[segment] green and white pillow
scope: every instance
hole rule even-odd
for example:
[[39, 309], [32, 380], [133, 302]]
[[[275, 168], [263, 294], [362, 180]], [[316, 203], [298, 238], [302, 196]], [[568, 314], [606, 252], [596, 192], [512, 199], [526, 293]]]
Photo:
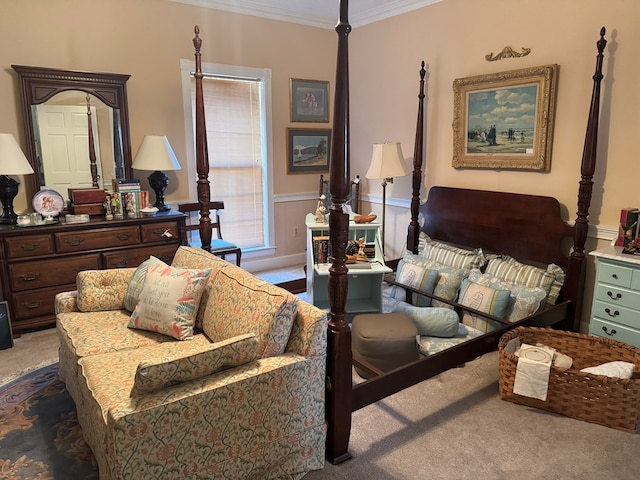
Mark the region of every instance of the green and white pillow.
[[488, 261], [479, 247], [471, 250], [455, 247], [451, 245], [431, 239], [422, 231], [419, 237], [419, 254], [427, 259], [453, 268], [462, 269], [470, 269], [475, 268], [482, 269]]
[[[491, 315], [495, 317], [504, 318], [510, 301], [510, 290], [500, 290], [474, 282], [467, 278], [462, 281], [458, 302], [462, 305]], [[462, 319], [462, 323], [483, 332], [488, 332], [500, 327], [502, 323], [465, 311]]]
[[[396, 276], [396, 281], [413, 288], [432, 294], [439, 278], [439, 272], [435, 270], [426, 269], [423, 263], [413, 263], [401, 260], [399, 261]], [[412, 297], [412, 304], [425, 307], [431, 305], [431, 297], [415, 294]], [[392, 292], [392, 296], [399, 300], [406, 301], [406, 290], [398, 286], [394, 286]]]

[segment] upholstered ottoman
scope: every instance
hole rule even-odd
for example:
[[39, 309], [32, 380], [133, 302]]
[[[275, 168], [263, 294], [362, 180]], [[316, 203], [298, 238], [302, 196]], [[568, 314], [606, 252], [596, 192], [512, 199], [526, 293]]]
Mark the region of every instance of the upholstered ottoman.
[[[384, 313], [380, 314], [361, 314], [354, 317], [352, 323], [352, 351], [354, 356], [362, 358], [363, 360], [384, 372], [389, 371], [420, 358], [419, 351], [417, 347], [416, 338], [418, 332], [414, 323], [408, 316], [402, 313]], [[356, 363], [355, 368], [360, 377], [368, 378], [373, 375], [359, 368]]]

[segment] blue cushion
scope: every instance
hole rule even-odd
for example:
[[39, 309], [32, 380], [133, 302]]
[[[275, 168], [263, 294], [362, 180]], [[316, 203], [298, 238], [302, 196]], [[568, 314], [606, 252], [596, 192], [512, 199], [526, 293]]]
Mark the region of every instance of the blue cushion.
[[426, 307], [419, 307], [401, 302], [393, 308], [393, 312], [400, 312], [405, 314], [411, 318], [417, 328], [419, 335], [424, 335], [436, 337], [451, 338], [457, 334], [460, 321], [457, 313], [453, 310], [448, 308]]
[[[491, 287], [473, 282], [467, 278], [462, 281], [458, 302], [463, 305], [499, 318], [504, 318], [511, 299], [511, 292], [508, 290], [498, 290]], [[464, 324], [485, 332], [493, 330], [501, 325], [499, 322], [493, 321], [480, 316], [465, 312], [462, 320]]]

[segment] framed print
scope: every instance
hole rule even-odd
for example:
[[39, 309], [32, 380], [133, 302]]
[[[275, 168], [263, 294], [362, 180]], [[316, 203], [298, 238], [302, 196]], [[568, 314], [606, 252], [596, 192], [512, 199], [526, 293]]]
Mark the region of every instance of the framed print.
[[550, 170], [555, 106], [557, 71], [558, 65], [550, 65], [459, 79], [454, 80], [453, 168], [526, 170], [546, 171]]
[[291, 121], [294, 122], [319, 122], [317, 123], [329, 122], [329, 81], [320, 81], [297, 79], [292, 78], [290, 81], [290, 91]]
[[287, 128], [287, 174], [300, 173], [323, 173], [329, 171], [331, 136], [331, 129], [303, 129]]
[[13, 341], [11, 325], [9, 310], [7, 301], [2, 301], [0, 304], [0, 350], [5, 349], [11, 348], [13, 345]]

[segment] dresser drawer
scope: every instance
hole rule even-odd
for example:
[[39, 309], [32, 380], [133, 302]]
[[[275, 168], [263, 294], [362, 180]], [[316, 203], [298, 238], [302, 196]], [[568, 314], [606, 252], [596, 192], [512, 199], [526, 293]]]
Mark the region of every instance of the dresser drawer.
[[48, 260], [18, 263], [9, 266], [10, 281], [14, 290], [18, 291], [69, 284], [75, 284], [78, 272], [91, 269], [99, 269], [99, 265], [100, 258], [99, 254], [95, 254], [64, 258], [59, 258]]
[[591, 321], [590, 330], [590, 334], [601, 337], [614, 339], [620, 341], [639, 347], [640, 347], [640, 330], [633, 329], [613, 323], [593, 318]]
[[12, 297], [13, 310], [12, 311], [15, 319], [22, 319], [46, 315], [55, 314], [55, 295], [61, 292], [75, 290], [75, 283], [70, 285], [60, 286], [13, 294]]
[[7, 258], [11, 260], [14, 259], [42, 255], [52, 254], [54, 251], [54, 245], [52, 235], [34, 235], [32, 236], [21, 236], [6, 239], [6, 246]]
[[640, 329], [640, 311], [628, 308], [624, 306], [596, 300], [593, 304], [592, 316], [604, 320], [626, 325], [632, 328]]
[[179, 237], [178, 228], [176, 222], [165, 222], [163, 223], [159, 223], [146, 225], [142, 225], [141, 228], [142, 243], [164, 242], [165, 243], [175, 243], [180, 241]]
[[111, 252], [103, 254], [104, 262], [104, 268], [123, 268], [136, 267], [146, 260], [152, 255], [158, 258], [164, 262], [170, 265], [176, 251], [179, 246], [178, 244], [163, 246], [152, 246], [145, 248], [139, 248], [125, 251]]
[[611, 285], [629, 288], [631, 285], [633, 273], [633, 269], [629, 267], [603, 262], [602, 261], [598, 267], [598, 282], [602, 282]]
[[66, 253], [84, 251], [114, 247], [135, 245], [140, 243], [140, 234], [138, 226], [129, 226], [125, 227], [98, 229], [86, 231], [55, 233], [55, 240], [56, 248], [58, 253]]
[[630, 308], [640, 310], [640, 292], [638, 292], [622, 288], [617, 288], [609, 285], [599, 284], [596, 285], [594, 299], [610, 303], [617, 305], [621, 305]]

